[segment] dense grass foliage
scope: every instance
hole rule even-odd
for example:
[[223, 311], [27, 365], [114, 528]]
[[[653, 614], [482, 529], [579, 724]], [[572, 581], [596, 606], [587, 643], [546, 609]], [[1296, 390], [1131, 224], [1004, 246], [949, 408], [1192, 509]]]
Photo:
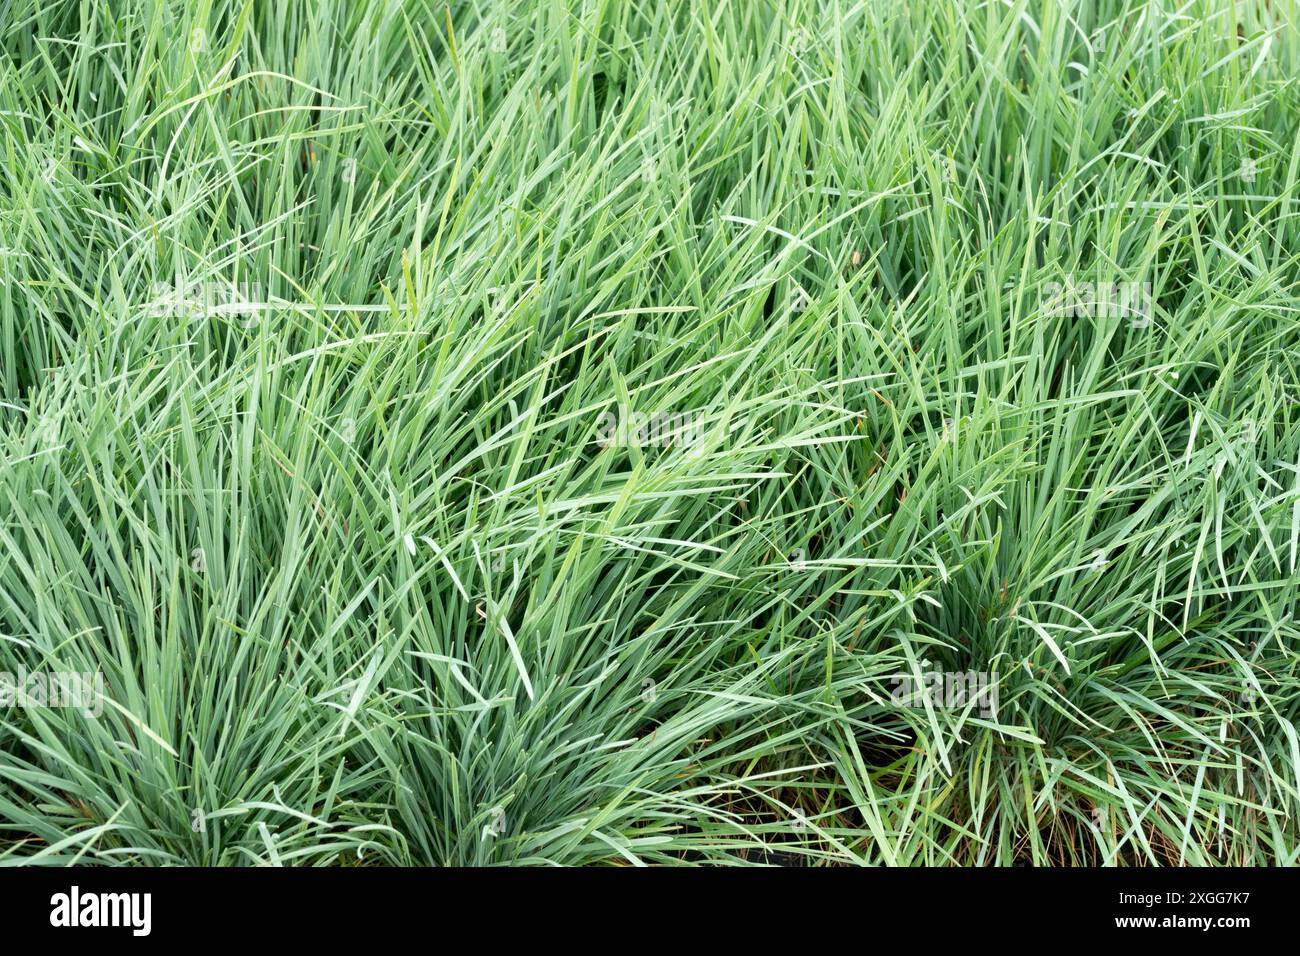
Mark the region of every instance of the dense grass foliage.
[[[0, 671], [100, 674], [96, 707], [0, 706], [0, 863], [381, 865], [523, 863], [1274, 864], [1300, 855], [1300, 567], [1300, 31], [1295, 0], [759, 0], [752, 2], [325, 0], [0, 0]], [[898, 695], [900, 675], [987, 674], [996, 708]], [[1083, 284], [1117, 285], [1126, 304], [1088, 303]]]

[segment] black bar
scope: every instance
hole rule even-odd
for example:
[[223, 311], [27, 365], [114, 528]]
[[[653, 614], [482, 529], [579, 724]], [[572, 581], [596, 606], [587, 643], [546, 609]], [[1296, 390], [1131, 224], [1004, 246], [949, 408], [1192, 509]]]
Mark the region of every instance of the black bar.
[[[785, 940], [805, 946], [817, 945], [823, 933], [859, 934], [864, 946], [888, 928], [931, 944], [946, 940], [969, 945], [1031, 934], [1057, 945], [1098, 938], [1182, 939], [1193, 934], [1232, 945], [1244, 933], [1285, 931], [1284, 908], [1294, 907], [1296, 883], [1290, 871], [1254, 869], [967, 870], [739, 869], [377, 869], [12, 869], [0, 870], [0, 908], [6, 940], [15, 948], [24, 937], [113, 938], [124, 943], [195, 941], [213, 944], [278, 942], [375, 945], [425, 935], [433, 946], [453, 945], [466, 934], [480, 934], [484, 946], [517, 942], [532, 946], [571, 943], [590, 937], [607, 943], [662, 936], [665, 945], [710, 940], [734, 947]], [[99, 894], [150, 894], [148, 935], [141, 934], [143, 906], [116, 896], [101, 908], [106, 917], [122, 912], [118, 927], [51, 926], [51, 919], [67, 921], [73, 886], [86, 916], [101, 910]], [[1117, 924], [1133, 918], [1155, 921], [1149, 926]]]

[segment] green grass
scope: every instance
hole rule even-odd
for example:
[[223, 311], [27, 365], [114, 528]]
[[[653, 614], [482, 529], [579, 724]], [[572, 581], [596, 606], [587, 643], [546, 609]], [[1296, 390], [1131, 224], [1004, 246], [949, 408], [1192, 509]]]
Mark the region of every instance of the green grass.
[[[134, 0], [0, 0], [0, 670], [102, 673], [103, 710], [0, 706], [0, 864], [293, 865], [564, 864], [1243, 865], [1295, 863], [1300, 855], [1300, 297], [1300, 30], [1296, 0], [1034, 0], [759, 0], [753, 3]], [[895, 677], [928, 669], [991, 674], [997, 711], [900, 702]], [[1049, 292], [1071, 282], [1150, 284], [1149, 316], [1059, 307]], [[691, 438], [663, 445], [652, 432], [667, 421]]]

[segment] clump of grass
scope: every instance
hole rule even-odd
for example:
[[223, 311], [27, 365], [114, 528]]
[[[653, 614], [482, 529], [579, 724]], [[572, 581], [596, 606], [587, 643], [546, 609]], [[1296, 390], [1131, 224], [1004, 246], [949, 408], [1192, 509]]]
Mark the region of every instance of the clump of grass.
[[[1300, 383], [1297, 28], [1293, 3], [1196, 0], [1176, 10], [1138, 0], [1035, 4], [775, 2], [730, 5], [371, 2], [0, 4], [0, 672], [92, 672], [103, 679], [98, 707], [0, 706], [0, 863], [380, 865], [521, 863], [1294, 864], [1300, 785], [1297, 549], [1300, 544]], [[994, 702], [896, 691], [928, 674], [984, 674]]]

